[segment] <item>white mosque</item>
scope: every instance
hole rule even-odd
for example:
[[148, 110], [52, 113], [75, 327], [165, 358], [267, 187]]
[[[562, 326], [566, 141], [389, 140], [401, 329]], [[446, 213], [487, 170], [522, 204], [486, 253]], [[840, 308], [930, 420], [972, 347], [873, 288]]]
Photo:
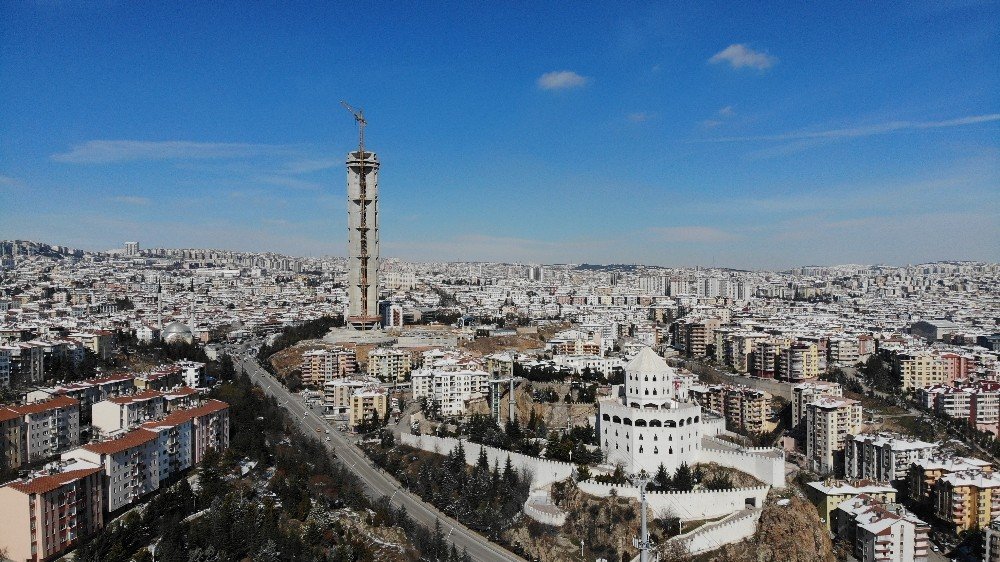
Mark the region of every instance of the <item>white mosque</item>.
[[644, 469], [650, 474], [655, 473], [661, 463], [669, 473], [684, 463], [692, 465], [699, 461], [703, 435], [717, 435], [725, 430], [724, 420], [711, 414], [707, 420], [699, 404], [689, 398], [689, 388], [694, 381], [693, 376], [681, 375], [668, 366], [665, 361], [650, 348], [645, 347], [625, 366], [625, 383], [616, 387], [614, 396], [599, 401], [598, 431], [600, 436], [600, 446], [609, 465], [622, 464], [626, 472], [634, 473]]

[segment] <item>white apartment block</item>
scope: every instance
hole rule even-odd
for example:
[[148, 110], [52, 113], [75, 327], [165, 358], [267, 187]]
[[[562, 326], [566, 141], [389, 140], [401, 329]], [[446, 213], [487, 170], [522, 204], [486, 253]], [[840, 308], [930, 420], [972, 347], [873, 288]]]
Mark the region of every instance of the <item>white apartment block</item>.
[[159, 488], [160, 476], [159, 460], [157, 443], [158, 433], [142, 429], [137, 429], [124, 434], [119, 438], [96, 443], [88, 444], [63, 454], [63, 460], [73, 459], [91, 462], [103, 468], [105, 483], [105, 509], [112, 513], [127, 506]]
[[556, 366], [572, 369], [574, 373], [579, 374], [588, 369], [593, 373], [599, 372], [609, 376], [615, 368], [624, 369], [624, 361], [616, 357], [604, 357], [593, 355], [567, 355], [555, 354], [552, 360]]
[[190, 387], [196, 388], [204, 385], [204, 363], [189, 361], [179, 361], [174, 364], [182, 370], [183, 385]]
[[821, 396], [843, 397], [843, 390], [840, 384], [834, 382], [814, 381], [795, 385], [792, 389], [792, 428], [797, 427], [806, 420], [806, 405]]
[[131, 395], [111, 398], [94, 404], [92, 408], [92, 426], [106, 436], [125, 430], [133, 429], [142, 423], [163, 417], [166, 413], [166, 401], [162, 392], [154, 390], [147, 390]]
[[414, 371], [411, 375], [411, 385], [414, 399], [426, 398], [439, 406], [441, 415], [445, 417], [464, 415], [467, 401], [476, 396], [486, 396], [489, 391], [489, 384], [490, 374], [482, 370], [446, 370], [435, 368], [427, 368]]
[[50, 457], [79, 444], [79, 435], [80, 401], [67, 397], [59, 397], [46, 401], [12, 408], [21, 417], [24, 442], [24, 462], [32, 462]]
[[980, 431], [988, 431], [997, 436], [1000, 422], [1000, 383], [993, 381], [979, 381], [981, 382], [952, 386], [936, 385], [918, 390], [918, 401], [926, 407], [934, 409], [938, 413], [958, 419], [966, 420]]
[[821, 474], [829, 474], [835, 472], [837, 463], [836, 456], [844, 451], [846, 440], [849, 435], [854, 435], [860, 432], [862, 419], [862, 407], [858, 401], [848, 399], [823, 396], [806, 405], [806, 455], [813, 470]]
[[884, 433], [850, 435], [845, 444], [845, 477], [852, 479], [860, 479], [891, 482], [907, 478], [911, 464], [918, 460], [931, 458], [937, 450], [937, 444], [906, 438], [898, 434]]

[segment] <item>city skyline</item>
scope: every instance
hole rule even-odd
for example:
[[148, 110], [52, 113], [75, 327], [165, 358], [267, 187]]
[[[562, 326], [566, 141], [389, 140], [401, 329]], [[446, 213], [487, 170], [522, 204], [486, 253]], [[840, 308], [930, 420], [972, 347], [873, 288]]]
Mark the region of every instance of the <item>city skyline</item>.
[[193, 7], [176, 14], [166, 7], [23, 5], [13, 5], [0, 23], [0, 96], [11, 111], [0, 112], [0, 195], [11, 204], [0, 207], [0, 239], [27, 239], [98, 250], [136, 239], [145, 247], [206, 247], [303, 255], [346, 255], [343, 159], [355, 142], [355, 128], [337, 101], [347, 98], [364, 107], [371, 123], [369, 144], [386, 166], [382, 176], [382, 255], [417, 261], [503, 261], [533, 263], [610, 263], [776, 269], [808, 264], [873, 263], [905, 264], [941, 260], [1000, 261], [1000, 191], [998, 90], [996, 4], [918, 5], [893, 13], [830, 5], [769, 13], [759, 8], [591, 8], [570, 14], [533, 6], [532, 13], [496, 6], [465, 12], [452, 9], [429, 13], [402, 5], [372, 16], [372, 29], [352, 30], [333, 8]]

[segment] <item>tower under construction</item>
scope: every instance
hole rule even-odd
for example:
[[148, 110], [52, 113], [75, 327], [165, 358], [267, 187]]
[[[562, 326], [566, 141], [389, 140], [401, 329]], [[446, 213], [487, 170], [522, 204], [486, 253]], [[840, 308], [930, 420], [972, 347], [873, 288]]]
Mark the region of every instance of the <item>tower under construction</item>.
[[379, 161], [375, 154], [364, 149], [364, 128], [367, 124], [362, 111], [353, 109], [344, 102], [345, 107], [354, 115], [359, 127], [359, 149], [349, 153], [347, 159], [348, 228], [349, 232], [348, 259], [348, 295], [349, 299], [348, 322], [354, 329], [367, 330], [378, 328], [380, 323], [378, 311], [378, 280], [377, 276], [379, 251], [378, 226], [378, 179]]

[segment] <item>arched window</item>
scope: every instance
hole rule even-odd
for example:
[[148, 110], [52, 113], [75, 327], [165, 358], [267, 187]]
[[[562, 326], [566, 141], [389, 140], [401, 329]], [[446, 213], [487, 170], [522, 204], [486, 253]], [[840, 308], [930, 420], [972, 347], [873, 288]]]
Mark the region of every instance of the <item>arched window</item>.
[[626, 445], [626, 451], [629, 452], [630, 450], [629, 445]]
[[662, 424], [660, 420], [654, 420], [656, 419], [649, 421], [649, 426], [652, 427], [662, 427]]
[[690, 417], [687, 418], [687, 423], [690, 424], [692, 423], [692, 418]]
[[654, 447], [654, 454], [658, 454], [658, 447]]
[[613, 422], [616, 423], [621, 423], [621, 418], [618, 416], [614, 416], [613, 418]]
[[676, 427], [676, 422], [673, 420], [667, 420], [663, 423], [665, 423], [665, 426], [671, 428]]
[[652, 379], [653, 382], [656, 382], [657, 380], [655, 374]]
[[611, 418], [610, 418], [609, 414], [604, 414], [603, 413], [602, 418], [604, 421], [610, 421]]
[[649, 378], [647, 374], [644, 378], [644, 381], [647, 382], [649, 381]]
[[644, 392], [645, 395], [649, 395], [649, 389], [645, 389]]
[[673, 454], [673, 450], [671, 446], [668, 451], [668, 454]]
[[658, 441], [658, 435], [656, 434], [654, 434], [653, 440], [656, 441]]
[[672, 441], [672, 435], [668, 435], [668, 441]]
[[632, 422], [630, 418], [623, 418], [623, 421], [624, 425], [632, 426]]
[[695, 416], [694, 418], [694, 422], [697, 423], [699, 422], [699, 416]]
[[638, 436], [638, 440], [643, 440], [643, 435], [641, 432]]
[[646, 421], [645, 420], [640, 418], [635, 420], [634, 425], [638, 427], [646, 427], [647, 425]]
[[630, 404], [630, 407], [634, 408], [638, 408], [641, 406], [637, 403], [634, 402]]
[[652, 393], [653, 395], [657, 395], [657, 390], [654, 388]]
[[638, 451], [640, 454], [643, 453], [643, 448], [640, 444], [640, 446], [638, 450]]
[[682, 418], [680, 421], [679, 419], [678, 425], [679, 427], [683, 427], [684, 425], [684, 421]]

